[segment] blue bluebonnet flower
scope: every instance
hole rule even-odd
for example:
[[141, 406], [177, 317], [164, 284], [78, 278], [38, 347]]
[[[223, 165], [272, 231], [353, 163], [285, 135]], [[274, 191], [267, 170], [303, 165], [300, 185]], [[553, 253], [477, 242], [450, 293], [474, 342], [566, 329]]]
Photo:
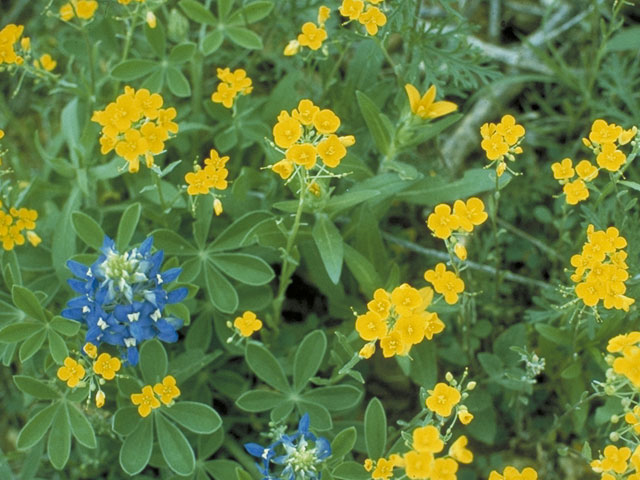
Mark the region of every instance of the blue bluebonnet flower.
[[151, 253], [153, 238], [149, 236], [140, 246], [122, 254], [117, 251], [113, 240], [105, 236], [100, 256], [90, 267], [69, 259], [67, 265], [76, 278], [69, 279], [68, 283], [79, 295], [68, 302], [62, 316], [87, 324], [86, 341], [96, 345], [105, 343], [119, 347], [130, 364], [135, 366], [138, 362], [138, 346], [142, 341], [156, 337], [165, 342], [175, 342], [178, 337], [176, 330], [182, 326], [183, 320], [164, 313], [165, 305], [181, 302], [187, 296], [187, 288], [180, 288], [167, 292], [165, 286], [177, 278], [182, 269], [176, 267], [160, 273], [163, 256], [163, 250]]
[[[319, 480], [321, 476], [320, 467], [323, 461], [331, 455], [331, 449], [328, 440], [322, 437], [317, 437], [309, 431], [309, 416], [306, 412], [300, 420], [297, 432], [292, 435], [280, 434], [275, 442], [266, 447], [260, 445], [256, 443], [248, 443], [244, 445], [248, 453], [262, 459], [262, 463], [257, 465], [260, 472], [263, 476], [263, 480]], [[271, 464], [284, 467], [276, 474], [271, 472]], [[278, 451], [284, 450], [284, 454], [278, 455]]]

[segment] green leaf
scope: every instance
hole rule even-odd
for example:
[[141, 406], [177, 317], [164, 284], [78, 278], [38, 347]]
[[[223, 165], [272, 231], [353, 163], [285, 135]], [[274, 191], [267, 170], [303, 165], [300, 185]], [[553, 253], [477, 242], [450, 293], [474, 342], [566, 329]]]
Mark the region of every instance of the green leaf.
[[257, 228], [273, 218], [273, 214], [267, 211], [252, 211], [240, 217], [218, 235], [209, 247], [213, 251], [221, 251], [237, 249], [254, 243], [252, 236]]
[[375, 104], [367, 95], [360, 91], [356, 91], [356, 96], [359, 107], [368, 128], [378, 149], [383, 155], [388, 155], [393, 133], [388, 127], [388, 118], [386, 122], [383, 120], [384, 115]]
[[196, 243], [200, 249], [204, 249], [206, 245], [210, 229], [211, 222], [213, 215], [210, 214], [213, 210], [213, 197], [208, 195], [206, 196], [197, 198], [195, 214], [196, 219], [193, 223], [193, 232]]
[[312, 236], [329, 277], [334, 284], [338, 284], [341, 273], [344, 253], [343, 242], [340, 232], [326, 214], [317, 214], [316, 221], [312, 230]]
[[118, 409], [112, 418], [113, 430], [120, 435], [127, 436], [131, 434], [136, 428], [142, 419], [137, 410], [137, 406], [126, 406]]
[[225, 253], [223, 254], [215, 254], [210, 257], [210, 261], [220, 270], [230, 277], [244, 284], [257, 286], [269, 283], [275, 276], [275, 274], [270, 266], [263, 260], [256, 256], [238, 253]]
[[294, 391], [299, 392], [306, 386], [310, 378], [316, 374], [321, 365], [326, 351], [327, 341], [325, 333], [321, 330], [315, 330], [306, 335], [298, 347], [294, 358], [293, 375]]
[[129, 60], [125, 60], [114, 67], [111, 72], [111, 76], [117, 80], [128, 81], [135, 80], [151, 73], [154, 69], [158, 68], [158, 64], [156, 61], [140, 59], [133, 59]]
[[369, 458], [376, 459], [384, 456], [385, 449], [387, 438], [387, 424], [386, 415], [382, 404], [378, 398], [374, 397], [369, 403], [365, 412], [364, 427], [366, 450]]
[[63, 363], [69, 352], [67, 346], [65, 342], [59, 334], [54, 331], [53, 329], [48, 330], [49, 349], [53, 359], [56, 363], [61, 364]]
[[362, 396], [362, 391], [356, 387], [349, 385], [334, 385], [315, 388], [305, 393], [303, 396], [306, 400], [323, 405], [331, 411], [342, 410], [351, 408], [358, 404]]
[[236, 476], [236, 480], [253, 480], [253, 477], [243, 469], [241, 467], [237, 467], [235, 470]]
[[168, 364], [168, 360], [166, 352], [161, 342], [155, 339], [144, 342], [140, 350], [140, 366], [145, 383], [153, 385], [154, 384], [162, 381], [167, 372]]
[[347, 461], [340, 464], [332, 471], [332, 475], [337, 479], [344, 480], [369, 480], [371, 477], [370, 473], [365, 470], [362, 464], [351, 461]]
[[331, 454], [333, 458], [340, 458], [351, 452], [355, 444], [357, 437], [356, 427], [352, 426], [347, 428], [346, 428], [337, 434], [331, 443]]
[[190, 85], [188, 81], [182, 72], [175, 67], [171, 66], [167, 70], [167, 80], [168, 86], [171, 92], [175, 95], [179, 97], [189, 97], [191, 94], [191, 89]]
[[409, 138], [405, 139], [401, 139], [401, 146], [403, 150], [412, 147], [414, 147], [434, 137], [458, 121], [463, 117], [463, 114], [457, 113], [448, 115], [442, 119], [435, 122], [430, 122], [419, 126], [411, 131]]
[[640, 48], [640, 26], [632, 26], [619, 30], [606, 44], [606, 52], [631, 50], [637, 52]]
[[97, 250], [101, 248], [105, 237], [105, 233], [97, 222], [87, 215], [81, 212], [77, 211], [72, 213], [72, 221], [74, 230], [79, 238], [83, 240], [87, 245]]
[[223, 20], [227, 17], [231, 10], [234, 2], [234, 0], [218, 0], [218, 16], [219, 16], [221, 20]]
[[[159, 69], [155, 71], [144, 80], [141, 85], [141, 88], [145, 88], [152, 92], [160, 92], [164, 85], [166, 69]], [[118, 174], [113, 176], [117, 176], [121, 173], [116, 169], [111, 172]], [[116, 157], [116, 161], [121, 162], [121, 160]]]
[[157, 433], [159, 446], [163, 457], [172, 471], [179, 475], [188, 475], [192, 473], [195, 468], [195, 457], [192, 449], [188, 441], [182, 432], [172, 423], [167, 420], [161, 415], [155, 415]]
[[264, 346], [254, 343], [248, 343], [246, 349], [245, 356], [247, 363], [256, 376], [277, 390], [290, 393], [291, 389], [284, 373], [282, 367], [272, 353], [267, 350]]
[[170, 53], [168, 58], [169, 62], [173, 63], [178, 65], [188, 61], [192, 58], [196, 50], [196, 44], [192, 42], [185, 42], [180, 44], [173, 47]]
[[47, 448], [49, 459], [52, 465], [55, 469], [60, 470], [65, 466], [69, 458], [70, 453], [71, 441], [70, 423], [66, 408], [62, 405], [57, 410], [48, 439]]
[[214, 26], [217, 24], [217, 20], [213, 13], [206, 8], [201, 3], [194, 0], [182, 0], [178, 3], [180, 7], [188, 17], [196, 22]]
[[67, 412], [69, 417], [72, 434], [78, 441], [80, 443], [88, 448], [94, 449], [97, 445], [94, 430], [90, 422], [75, 404], [71, 403], [66, 403]]
[[303, 400], [299, 400], [297, 403], [298, 410], [301, 414], [308, 413], [310, 417], [311, 424], [315, 429], [323, 431], [330, 430], [333, 426], [331, 415], [325, 407], [316, 403]]
[[153, 444], [153, 426], [152, 419], [148, 417], [141, 421], [129, 436], [127, 436], [121, 447], [119, 457], [120, 464], [123, 470], [130, 475], [135, 475], [141, 472], [145, 468], [149, 461], [151, 456]]
[[273, 9], [274, 5], [272, 1], [257, 1], [248, 4], [241, 9], [233, 13], [225, 24], [232, 26], [236, 26], [254, 23], [264, 18], [269, 15]]
[[163, 26], [161, 22], [158, 22], [155, 28], [150, 28], [148, 24], [145, 24], [144, 29], [144, 33], [147, 41], [154, 51], [158, 57], [163, 57], [165, 52], [166, 43], [166, 39]]
[[180, 235], [169, 229], [159, 229], [152, 232], [151, 234], [154, 238], [155, 247], [164, 250], [166, 255], [176, 255], [180, 256], [187, 255], [197, 255], [197, 250]]
[[39, 351], [42, 346], [46, 338], [47, 334], [46, 330], [43, 329], [38, 331], [25, 340], [20, 347], [19, 352], [19, 358], [21, 362], [25, 362]]
[[136, 202], [128, 206], [121, 216], [118, 226], [116, 238], [116, 243], [117, 249], [121, 252], [125, 251], [129, 244], [132, 238], [138, 224], [141, 212], [141, 204]]
[[80, 329], [81, 324], [77, 321], [69, 319], [59, 316], [55, 316], [51, 321], [49, 325], [56, 331], [61, 334], [65, 336], [73, 336], [77, 334]]
[[284, 395], [280, 392], [265, 390], [253, 390], [243, 393], [236, 401], [236, 405], [243, 410], [250, 412], [259, 412], [271, 410], [281, 404], [285, 399]]
[[359, 191], [347, 192], [330, 198], [325, 207], [326, 213], [332, 216], [370, 199], [381, 193], [376, 190], [357, 190]]
[[14, 375], [13, 380], [19, 390], [38, 399], [55, 399], [60, 397], [60, 392], [47, 383], [29, 376], [19, 375]]
[[559, 345], [564, 346], [570, 346], [572, 341], [570, 337], [567, 332], [556, 327], [541, 323], [535, 323], [534, 326], [535, 330], [543, 337]]
[[52, 403], [52, 404], [40, 411], [27, 422], [18, 435], [16, 443], [18, 449], [22, 450], [26, 450], [32, 447], [41, 440], [51, 425], [55, 415], [60, 405], [59, 403]]
[[219, 429], [222, 425], [222, 420], [217, 412], [211, 407], [202, 403], [183, 401], [175, 404], [169, 408], [163, 409], [163, 413], [170, 417], [175, 422], [185, 428], [197, 434], [211, 434]]
[[261, 38], [254, 32], [242, 27], [231, 26], [225, 30], [230, 40], [242, 47], [248, 49], [254, 49], [258, 50], [263, 48], [263, 43]]
[[205, 265], [205, 277], [206, 289], [210, 300], [218, 310], [224, 313], [232, 313], [236, 311], [238, 306], [239, 301], [237, 292], [228, 280], [208, 261]]
[[277, 423], [281, 423], [288, 419], [296, 404], [291, 400], [285, 400], [280, 403], [271, 410], [270, 414], [270, 418], [272, 422]]
[[21, 310], [30, 317], [44, 322], [46, 319], [41, 305], [35, 294], [25, 287], [18, 285], [13, 285], [11, 292], [13, 303]]
[[0, 330], [0, 343], [17, 343], [29, 337], [39, 331], [44, 329], [44, 325], [40, 323], [30, 322], [18, 322], [6, 326]]
[[223, 33], [219, 30], [215, 30], [206, 35], [202, 43], [202, 50], [205, 55], [209, 55], [217, 51], [222, 44], [224, 39]]
[[435, 383], [437, 379], [437, 359], [435, 342], [427, 341], [422, 341], [421, 343], [412, 347], [411, 352], [412, 361], [410, 367], [410, 377], [416, 384], [430, 389]]
[[358, 251], [346, 243], [343, 246], [345, 255], [344, 256], [344, 260], [346, 265], [364, 292], [368, 295], [372, 295], [373, 292], [382, 282], [376, 269], [371, 262]]
[[77, 156], [75, 150], [81, 133], [80, 124], [78, 117], [78, 97], [74, 97], [63, 109], [61, 115], [61, 125], [63, 134], [70, 151], [73, 153], [71, 155], [77, 167]]

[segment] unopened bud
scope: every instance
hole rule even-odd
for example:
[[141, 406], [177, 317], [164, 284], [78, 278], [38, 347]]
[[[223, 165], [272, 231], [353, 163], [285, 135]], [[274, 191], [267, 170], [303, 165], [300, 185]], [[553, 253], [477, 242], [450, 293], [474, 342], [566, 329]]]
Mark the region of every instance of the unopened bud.
[[223, 206], [221, 201], [217, 198], [215, 198], [213, 203], [213, 207], [215, 215], [218, 216], [223, 213]]
[[157, 24], [157, 20], [155, 14], [151, 11], [147, 11], [146, 16], [146, 22], [148, 26], [152, 29], [156, 28]]
[[460, 243], [457, 243], [454, 248], [454, 252], [458, 258], [462, 261], [465, 261], [467, 258], [467, 250], [465, 246]]
[[614, 424], [618, 423], [620, 419], [619, 416], [614, 414], [610, 417], [610, 421], [613, 425]]
[[445, 376], [445, 379], [450, 383], [452, 382], [454, 378], [451, 372], [447, 372]]
[[469, 390], [470, 391], [475, 389], [477, 385], [477, 382], [473, 381], [470, 381], [467, 385], [467, 390]]
[[291, 56], [295, 55], [299, 52], [300, 46], [299, 42], [296, 40], [291, 40], [287, 45], [282, 53], [286, 56]]
[[620, 438], [620, 436], [618, 432], [611, 432], [609, 435], [609, 439], [613, 442], [617, 442]]

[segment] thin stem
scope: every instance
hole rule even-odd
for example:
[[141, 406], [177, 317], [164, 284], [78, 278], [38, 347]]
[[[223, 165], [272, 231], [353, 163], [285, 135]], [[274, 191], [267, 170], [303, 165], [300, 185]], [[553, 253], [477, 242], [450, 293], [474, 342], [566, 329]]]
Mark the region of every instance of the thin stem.
[[555, 250], [536, 238], [524, 231], [505, 221], [501, 219], [498, 219], [498, 224], [508, 230], [526, 240], [544, 252], [556, 259], [562, 259], [563, 257]]
[[494, 279], [495, 295], [497, 299], [499, 294], [500, 278], [501, 255], [498, 234], [498, 215], [500, 192], [499, 177], [496, 169], [495, 176], [495, 188], [493, 208], [491, 212], [491, 221], [494, 240], [495, 273]]

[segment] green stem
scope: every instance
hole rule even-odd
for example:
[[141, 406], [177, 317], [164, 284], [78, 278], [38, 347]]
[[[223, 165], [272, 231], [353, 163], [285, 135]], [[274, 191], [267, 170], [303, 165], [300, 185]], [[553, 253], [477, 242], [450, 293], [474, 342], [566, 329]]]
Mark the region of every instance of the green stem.
[[93, 105], [95, 95], [96, 87], [96, 83], [94, 63], [94, 58], [92, 45], [85, 27], [83, 24], [82, 31], [82, 35], [85, 42], [87, 48], [89, 65], [90, 83], [90, 101]]
[[306, 172], [299, 168], [297, 172], [300, 184], [299, 199], [297, 210], [295, 216], [293, 225], [289, 233], [286, 246], [283, 255], [283, 262], [279, 280], [279, 285], [277, 295], [274, 301], [274, 314], [272, 323], [272, 327], [277, 331], [281, 322], [281, 317], [282, 307], [285, 297], [286, 290], [297, 265], [291, 261], [291, 251], [293, 247], [299, 230], [304, 204], [306, 185], [303, 176]]
[[526, 232], [501, 219], [496, 220], [500, 226], [508, 230], [526, 240], [544, 252], [556, 259], [563, 259], [563, 257], [555, 250], [544, 243]]
[[224, 446], [228, 451], [247, 471], [255, 480], [261, 478], [257, 470], [254, 459], [246, 453], [236, 440], [230, 435], [225, 435]]
[[491, 221], [494, 240], [495, 273], [494, 279], [495, 295], [497, 299], [499, 294], [500, 278], [501, 257], [498, 234], [498, 214], [500, 193], [499, 177], [496, 170], [495, 182], [494, 203], [491, 215]]

